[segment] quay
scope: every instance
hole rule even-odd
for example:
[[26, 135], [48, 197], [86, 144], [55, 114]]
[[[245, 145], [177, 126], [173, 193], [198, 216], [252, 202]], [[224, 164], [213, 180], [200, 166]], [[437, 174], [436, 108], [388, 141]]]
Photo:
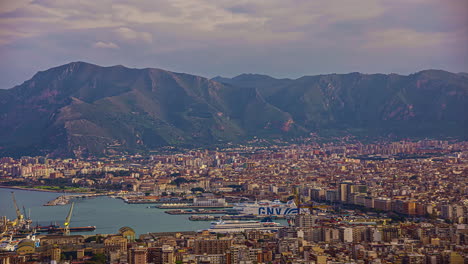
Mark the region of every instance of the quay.
[[162, 204], [153, 206], [149, 206], [152, 208], [167, 209], [182, 209], [201, 208], [199, 209], [208, 208], [220, 208], [218, 209], [225, 208], [231, 208], [234, 206], [230, 205], [217, 205], [213, 206], [205, 205], [196, 205], [188, 203], [184, 203], [176, 204], [170, 203], [172, 204]]
[[[265, 218], [266, 216], [246, 215], [226, 215], [222, 216], [206, 215], [191, 215], [189, 218], [190, 221], [209, 221], [221, 219], [226, 220], [261, 220]], [[267, 217], [273, 219], [271, 220], [281, 219], [285, 219], [285, 217], [283, 216], [269, 216]]]
[[198, 209], [192, 210], [188, 209], [188, 210], [177, 209], [175, 210], [171, 210], [165, 211], [165, 213], [173, 215], [195, 214], [226, 214], [229, 212], [226, 210], [214, 209], [210, 210]]
[[[118, 197], [118, 198], [123, 200], [125, 203], [130, 204], [164, 204], [168, 202], [154, 199], [131, 199], [120, 197]], [[185, 204], [188, 202], [186, 201], [171, 201], [171, 203], [176, 204]]]
[[77, 199], [84, 198], [82, 199], [88, 198], [92, 198], [100, 196], [105, 196], [108, 194], [75, 194], [71, 195], [62, 195], [44, 204], [44, 206], [50, 206], [65, 205], [69, 204], [72, 199]]

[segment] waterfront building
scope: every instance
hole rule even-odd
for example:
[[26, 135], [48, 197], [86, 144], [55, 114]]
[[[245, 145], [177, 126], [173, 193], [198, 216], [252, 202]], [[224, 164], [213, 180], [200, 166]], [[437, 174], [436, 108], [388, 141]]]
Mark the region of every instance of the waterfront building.
[[130, 227], [123, 227], [119, 229], [119, 234], [123, 237], [127, 239], [127, 240], [131, 242], [135, 241], [135, 231]]
[[227, 204], [224, 198], [215, 198], [201, 197], [197, 197], [193, 199], [193, 206], [200, 207], [222, 207], [227, 206]]
[[71, 235], [67, 236], [57, 235], [48, 235], [50, 236], [41, 237], [41, 244], [44, 245], [75, 245], [82, 244], [85, 240], [84, 236], [80, 235]]
[[147, 264], [147, 248], [143, 247], [137, 247], [135, 248], [131, 248], [129, 249], [128, 258], [128, 263], [131, 264]]
[[106, 253], [115, 252], [115, 251], [120, 252], [125, 252], [127, 251], [127, 247], [128, 239], [120, 235], [116, 235], [114, 236], [110, 236], [105, 239], [104, 242], [105, 249]]

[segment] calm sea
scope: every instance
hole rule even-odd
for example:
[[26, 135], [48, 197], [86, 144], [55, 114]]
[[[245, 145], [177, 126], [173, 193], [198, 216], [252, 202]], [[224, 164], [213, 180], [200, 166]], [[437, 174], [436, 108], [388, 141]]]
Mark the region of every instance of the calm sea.
[[[139, 234], [151, 232], [194, 231], [209, 228], [209, 222], [201, 221], [188, 221], [189, 215], [171, 215], [167, 214], [161, 209], [149, 208], [144, 204], [126, 204], [122, 200], [105, 197], [96, 197], [98, 198], [76, 200], [73, 215], [70, 226], [95, 226], [98, 228], [93, 232], [85, 232], [80, 234], [108, 234], [117, 233], [119, 228], [126, 226], [130, 226]], [[31, 212], [31, 218], [34, 224], [47, 225], [54, 222], [62, 226], [67, 215], [70, 205], [58, 206], [42, 206], [48, 201], [62, 194], [45, 192], [18, 190], [0, 188], [0, 217], [5, 215], [10, 219], [16, 218], [15, 211], [11, 197], [11, 192], [14, 191], [17, 202], [21, 210], [23, 206]]]

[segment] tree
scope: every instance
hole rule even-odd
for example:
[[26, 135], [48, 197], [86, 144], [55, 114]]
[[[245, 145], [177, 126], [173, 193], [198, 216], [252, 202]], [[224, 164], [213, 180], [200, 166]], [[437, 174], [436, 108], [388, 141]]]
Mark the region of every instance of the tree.
[[93, 241], [97, 241], [97, 236], [92, 236], [87, 238], [86, 237], [85, 242], [89, 243]]
[[177, 185], [179, 187], [181, 184], [189, 182], [184, 178], [183, 177], [179, 177], [177, 178], [170, 183], [172, 185]]
[[101, 254], [97, 253], [92, 256], [91, 260], [86, 262], [88, 264], [105, 264], [107, 259], [105, 255], [103, 254]]
[[194, 187], [196, 188], [192, 188], [191, 191], [192, 193], [201, 192], [202, 193], [206, 191], [202, 188], [200, 187]]

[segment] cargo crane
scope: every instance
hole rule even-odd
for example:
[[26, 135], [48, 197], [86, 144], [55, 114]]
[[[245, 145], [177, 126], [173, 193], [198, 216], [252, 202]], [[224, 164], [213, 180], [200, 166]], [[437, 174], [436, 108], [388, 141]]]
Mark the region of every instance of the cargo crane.
[[74, 202], [72, 202], [69, 212], [65, 220], [64, 225], [64, 235], [69, 235], [70, 233], [69, 225], [71, 220], [72, 215], [74, 206]]
[[299, 210], [298, 211], [299, 214], [303, 214], [302, 208], [306, 208], [309, 210], [310, 214], [314, 214], [314, 209], [326, 209], [330, 207], [331, 206], [325, 205], [318, 205], [311, 201], [304, 203], [301, 201], [301, 197], [299, 187], [294, 187], [294, 200]]
[[306, 203], [302, 203], [301, 194], [300, 196], [300, 191], [299, 187], [294, 187], [293, 191], [294, 195], [294, 201], [298, 209], [298, 214], [304, 214], [302, 208], [308, 208], [311, 214], [313, 213], [313, 205]]
[[23, 215], [25, 219], [24, 220], [24, 224], [23, 228], [26, 230], [30, 230], [31, 228], [32, 221], [30, 215], [30, 208], [29, 210], [29, 214], [26, 213], [26, 210], [24, 206], [23, 207], [23, 211], [24, 215]]
[[[24, 204], [22, 208], [23, 210], [23, 216], [26, 217], [27, 217], [26, 209], [25, 210]], [[25, 218], [27, 219], [29, 218]]]
[[12, 196], [13, 203], [15, 208], [17, 217], [13, 224], [14, 226], [22, 224], [24, 217], [21, 213], [21, 212], [17, 204], [15, 197], [14, 192], [11, 192]]

